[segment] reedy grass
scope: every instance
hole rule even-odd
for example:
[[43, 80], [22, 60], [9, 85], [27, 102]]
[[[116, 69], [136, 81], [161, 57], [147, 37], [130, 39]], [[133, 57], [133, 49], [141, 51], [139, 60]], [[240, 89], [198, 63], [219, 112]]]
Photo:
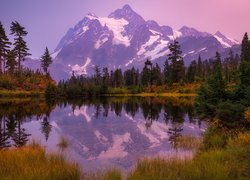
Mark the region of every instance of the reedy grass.
[[226, 147], [224, 148], [213, 146], [212, 149], [199, 151], [194, 157], [193, 159], [186, 159], [182, 160], [178, 158], [166, 159], [154, 158], [156, 159], [146, 159], [139, 161], [136, 167], [128, 176], [128, 180], [135, 180], [140, 179], [151, 180], [155, 179], [159, 180], [164, 179], [185, 179], [189, 180], [196, 179], [216, 179], [220, 180], [235, 179], [250, 179], [250, 133], [246, 132], [238, 135], [238, 137], [233, 139], [229, 139]]
[[29, 180], [32, 179], [44, 179], [48, 180], [57, 179], [66, 179], [73, 180], [81, 179], [81, 174], [80, 169], [78, 165], [73, 163], [68, 163], [62, 155], [58, 154], [46, 154], [45, 150], [39, 145], [34, 143], [26, 147], [18, 148], [19, 149], [0, 150], [0, 179], [6, 180], [11, 179]]
[[177, 137], [177, 148], [180, 148], [186, 150], [195, 150], [199, 149], [202, 145], [202, 138], [200, 137], [198, 137], [190, 135], [187, 135], [183, 136]]
[[88, 174], [85, 175], [84, 179], [89, 180], [122, 180], [122, 175], [120, 170], [119, 172], [119, 170], [115, 168], [110, 168], [112, 169], [109, 169], [105, 171], [101, 172], [97, 172]]

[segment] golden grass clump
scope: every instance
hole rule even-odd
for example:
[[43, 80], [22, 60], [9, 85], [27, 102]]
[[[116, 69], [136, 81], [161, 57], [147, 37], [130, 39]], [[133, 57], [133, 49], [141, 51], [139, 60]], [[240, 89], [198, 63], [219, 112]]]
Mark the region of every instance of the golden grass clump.
[[81, 173], [80, 169], [78, 165], [74, 163], [68, 163], [62, 155], [54, 154], [46, 154], [45, 150], [41, 146], [37, 144], [33, 143], [33, 144], [29, 146], [16, 149], [0, 150], [0, 179], [19, 179], [23, 180], [36, 179], [77, 179], [81, 179]]
[[195, 150], [199, 149], [202, 145], [202, 139], [201, 137], [197, 137], [189, 135], [187, 135], [183, 136], [177, 137], [177, 147], [185, 150]]

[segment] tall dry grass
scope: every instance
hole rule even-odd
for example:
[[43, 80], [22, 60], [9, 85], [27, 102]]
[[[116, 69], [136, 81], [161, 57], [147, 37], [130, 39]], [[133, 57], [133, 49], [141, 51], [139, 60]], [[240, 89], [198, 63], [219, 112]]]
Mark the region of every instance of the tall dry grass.
[[37, 144], [33, 143], [32, 145], [26, 147], [15, 149], [4, 150], [0, 150], [0, 179], [6, 180], [10, 179], [12, 180], [19, 179], [17, 180], [42, 179], [50, 180], [59, 179], [65, 179], [74, 180], [81, 179], [81, 173], [80, 169], [77, 164], [73, 163], [66, 162], [65, 158], [61, 155], [55, 154], [46, 154], [45, 150], [41, 146]]

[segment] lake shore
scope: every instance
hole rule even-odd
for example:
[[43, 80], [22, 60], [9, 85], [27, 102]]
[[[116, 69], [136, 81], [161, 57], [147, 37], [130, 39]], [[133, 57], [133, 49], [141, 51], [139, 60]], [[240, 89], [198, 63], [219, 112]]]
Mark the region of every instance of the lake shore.
[[34, 97], [40, 97], [44, 96], [45, 93], [42, 91], [33, 91], [17, 90], [13, 90], [15, 91], [9, 90], [0, 90], [0, 98], [19, 98]]

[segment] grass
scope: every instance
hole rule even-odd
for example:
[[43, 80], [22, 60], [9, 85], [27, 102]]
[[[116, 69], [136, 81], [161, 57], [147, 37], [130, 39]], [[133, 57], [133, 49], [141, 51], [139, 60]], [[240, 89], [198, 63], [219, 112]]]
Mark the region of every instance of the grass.
[[128, 176], [129, 180], [143, 179], [147, 180], [160, 179], [216, 179], [249, 179], [250, 177], [250, 133], [245, 133], [239, 134], [237, 138], [231, 139], [228, 142], [227, 146], [223, 149], [219, 148], [213, 148], [209, 150], [200, 151], [193, 159], [189, 159], [181, 160], [176, 158], [165, 160], [158, 158], [152, 160], [148, 159], [143, 160], [138, 163], [134, 171], [131, 172]]
[[[147, 180], [184, 179], [188, 180], [199, 179], [223, 180], [240, 179], [250, 179], [250, 132], [244, 132], [235, 137], [228, 138], [227, 144], [222, 149], [222, 146], [217, 146], [219, 141], [210, 141], [210, 143], [205, 150], [204, 148], [197, 152], [193, 159], [165, 158], [144, 159], [138, 162], [134, 170], [127, 174], [126, 180], [135, 180], [142, 179]], [[76, 164], [66, 162], [62, 155], [52, 154], [46, 154], [44, 149], [40, 146], [34, 143], [32, 145], [18, 149], [4, 150], [0, 150], [0, 179], [29, 179], [77, 179], [106, 180], [119, 180], [124, 178], [120, 170], [114, 169], [110, 169], [104, 172], [98, 172], [91, 174], [82, 175], [79, 168]], [[184, 137], [179, 141], [192, 141], [188, 144], [185, 143], [181, 145], [186, 148], [193, 148], [192, 142], [198, 143], [194, 146], [198, 146], [201, 141], [189, 136]], [[217, 135], [218, 131], [212, 129], [207, 136]], [[213, 145], [214, 142], [216, 146]]]
[[203, 138], [194, 136], [188, 135], [184, 136], [177, 137], [177, 148], [180, 148], [186, 150], [195, 150], [199, 149], [202, 145], [202, 139]]
[[81, 174], [80, 169], [77, 164], [71, 163], [66, 162], [65, 158], [61, 155], [55, 154], [46, 154], [44, 149], [40, 145], [33, 143], [32, 145], [25, 147], [17, 149], [4, 150], [0, 150], [0, 179], [5, 180], [20, 179], [20, 180], [43, 179], [49, 180], [58, 179], [65, 179], [74, 180], [81, 179]]
[[120, 171], [114, 168], [108, 170], [107, 171], [101, 172], [92, 173], [88, 174], [85, 175], [84, 179], [89, 180], [122, 180], [122, 176]]

